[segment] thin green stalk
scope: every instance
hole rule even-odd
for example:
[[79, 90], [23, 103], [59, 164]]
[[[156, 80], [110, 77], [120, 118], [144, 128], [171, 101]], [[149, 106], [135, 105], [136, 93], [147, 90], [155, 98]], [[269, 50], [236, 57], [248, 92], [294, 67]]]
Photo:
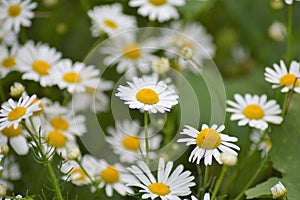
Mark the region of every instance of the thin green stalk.
[[289, 95], [289, 93], [288, 91], [285, 95], [285, 97], [282, 111], [282, 117], [284, 117], [286, 112]]
[[261, 172], [265, 166], [266, 163], [268, 159], [268, 156], [265, 156], [262, 161], [259, 167], [254, 175], [244, 188], [243, 188], [239, 194], [235, 199], [234, 197], [234, 200], [238, 200], [242, 198], [244, 194], [244, 193], [253, 183]]
[[286, 61], [289, 62], [291, 61], [292, 53], [292, 21], [293, 11], [293, 7], [292, 5], [288, 5], [288, 11], [287, 28], [287, 48]]
[[197, 194], [199, 197], [201, 193], [201, 187], [200, 186], [202, 182], [202, 173], [201, 166], [199, 165], [197, 165], [197, 169], [199, 181], [199, 186]]
[[202, 191], [199, 199], [203, 199], [204, 197], [204, 195], [206, 190], [209, 174], [209, 165], [206, 165], [205, 169], [205, 173], [204, 178]]
[[2, 82], [0, 79], [0, 94], [1, 102], [4, 102], [6, 100], [5, 95], [2, 84]]
[[62, 195], [58, 181], [58, 179], [56, 177], [51, 164], [48, 159], [47, 162], [45, 162], [46, 169], [48, 174], [50, 178], [50, 180], [54, 188], [54, 191], [57, 199], [60, 200], [64, 200], [63, 196]]
[[223, 180], [224, 176], [225, 175], [227, 170], [227, 166], [223, 165], [222, 168], [219, 179], [218, 179], [213, 191], [211, 199], [214, 200], [214, 199], [216, 196], [220, 186]]
[[148, 114], [145, 110], [144, 112], [144, 122], [145, 138], [146, 154], [146, 162], [148, 165], [149, 159], [149, 154], [148, 156], [149, 152], [149, 145], [148, 130]]
[[286, 107], [286, 109], [284, 115], [287, 115], [288, 113], [289, 107], [291, 103], [292, 98], [294, 93], [294, 89], [298, 80], [299, 77], [296, 77], [293, 83], [293, 85], [290, 93]]

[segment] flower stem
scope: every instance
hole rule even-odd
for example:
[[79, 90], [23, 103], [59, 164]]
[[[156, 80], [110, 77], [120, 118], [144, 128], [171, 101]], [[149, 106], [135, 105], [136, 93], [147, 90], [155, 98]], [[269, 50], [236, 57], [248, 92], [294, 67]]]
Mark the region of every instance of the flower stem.
[[242, 198], [244, 194], [244, 193], [253, 183], [256, 179], [263, 169], [268, 159], [268, 156], [265, 156], [262, 161], [259, 167], [254, 175], [244, 188], [243, 188], [239, 194], [235, 199], [234, 197], [234, 200], [238, 200]]
[[202, 191], [199, 199], [203, 199], [204, 197], [204, 193], [205, 195], [208, 180], [209, 172], [209, 165], [206, 165], [205, 169], [205, 173], [204, 178]]
[[225, 173], [226, 175], [227, 168], [224, 164], [222, 167], [221, 173], [219, 179], [218, 179], [213, 191], [211, 199], [214, 200], [214, 199], [216, 196], [220, 186], [223, 180]]
[[288, 5], [288, 11], [287, 28], [287, 48], [286, 61], [289, 62], [291, 61], [292, 53], [292, 17], [293, 7], [292, 5]]
[[145, 138], [146, 154], [146, 161], [147, 165], [149, 161], [149, 154], [148, 156], [149, 152], [149, 145], [148, 130], [148, 112], [145, 111], [144, 114], [144, 122]]
[[50, 162], [49, 161], [48, 159], [46, 163], [45, 162], [47, 172], [50, 178], [50, 180], [54, 188], [54, 191], [57, 199], [60, 200], [64, 200], [64, 199], [62, 195], [58, 181], [56, 177], [53, 169]]
[[289, 92], [288, 91], [285, 95], [285, 97], [282, 111], [282, 117], [284, 118], [285, 115], [287, 110], [287, 105], [289, 96]]

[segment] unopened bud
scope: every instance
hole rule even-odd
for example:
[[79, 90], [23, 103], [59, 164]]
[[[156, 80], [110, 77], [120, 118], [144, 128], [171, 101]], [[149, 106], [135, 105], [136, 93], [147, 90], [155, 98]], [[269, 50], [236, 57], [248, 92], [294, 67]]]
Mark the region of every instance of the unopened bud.
[[193, 58], [194, 54], [194, 50], [188, 47], [184, 47], [181, 51], [181, 54], [185, 60], [191, 60]]
[[74, 147], [69, 149], [68, 148], [67, 155], [67, 159], [70, 160], [75, 160], [79, 157], [81, 153], [79, 149], [80, 148]]
[[6, 187], [4, 185], [0, 184], [0, 197], [4, 197], [6, 194]]
[[271, 7], [275, 10], [281, 9], [283, 7], [283, 3], [282, 0], [272, 0], [270, 3]]
[[276, 185], [271, 188], [271, 192], [273, 196], [274, 200], [275, 199], [281, 198], [285, 196], [287, 192], [287, 190], [283, 184], [279, 181]]
[[20, 97], [25, 90], [25, 88], [21, 83], [15, 82], [13, 86], [10, 87], [10, 95], [13, 97]]
[[167, 72], [170, 68], [170, 64], [168, 59], [166, 58], [161, 58], [152, 62], [152, 67], [153, 71], [159, 74], [163, 74]]
[[286, 4], [291, 5], [293, 4], [293, 0], [284, 0]]
[[237, 156], [231, 153], [225, 152], [223, 153], [221, 153], [221, 160], [224, 165], [229, 166], [235, 166], [237, 162]]
[[273, 22], [271, 26], [268, 29], [268, 33], [270, 37], [274, 40], [279, 42], [284, 40], [285, 38], [286, 32], [286, 28], [283, 23], [279, 22], [280, 21], [276, 21], [274, 22]]
[[9, 151], [9, 146], [7, 145], [3, 145], [5, 146], [1, 146], [1, 152], [3, 155], [7, 155]]

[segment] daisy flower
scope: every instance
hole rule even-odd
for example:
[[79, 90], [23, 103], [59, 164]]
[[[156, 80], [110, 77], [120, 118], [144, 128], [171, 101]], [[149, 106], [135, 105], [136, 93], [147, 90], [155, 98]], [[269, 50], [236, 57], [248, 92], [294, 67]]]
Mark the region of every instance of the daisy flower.
[[16, 181], [21, 179], [22, 178], [22, 174], [21, 172], [19, 163], [18, 163], [13, 155], [9, 155], [5, 160], [2, 172], [2, 175], [0, 179], [0, 185], [6, 186], [4, 187], [13, 192], [14, 186], [14, 185], [12, 181]]
[[5, 128], [11, 127], [13, 124], [13, 128], [16, 129], [21, 121], [30, 117], [34, 112], [39, 110], [41, 109], [39, 106], [40, 101], [33, 103], [34, 99], [36, 99], [36, 95], [34, 95], [30, 97], [28, 96], [22, 97], [16, 102], [12, 99], [10, 99], [2, 105], [2, 107], [0, 111], [0, 130], [2, 130]]
[[292, 89], [294, 83], [296, 79], [296, 81], [294, 89], [295, 92], [300, 93], [300, 86], [299, 82], [300, 72], [300, 65], [297, 61], [292, 61], [290, 65], [289, 72], [287, 69], [285, 63], [281, 60], [279, 65], [275, 63], [276, 64], [273, 64], [274, 69], [272, 69], [268, 67], [265, 69], [265, 80], [273, 84], [272, 86], [273, 90], [275, 88], [282, 87], [281, 92], [287, 92]]
[[158, 75], [154, 75], [150, 76], [144, 76], [141, 78], [134, 77], [132, 82], [127, 82], [129, 86], [125, 86], [121, 85], [117, 88], [118, 92], [115, 95], [126, 102], [124, 103], [128, 105], [130, 109], [138, 109], [142, 112], [146, 111], [152, 113], [158, 113], [156, 112], [165, 113], [166, 111], [170, 111], [171, 107], [178, 103], [178, 96], [172, 86], [168, 86], [164, 81], [158, 81]]
[[22, 26], [26, 27], [30, 27], [31, 23], [30, 19], [34, 18], [34, 14], [32, 10], [37, 7], [37, 3], [36, 2], [32, 2], [29, 0], [1, 0], [0, 3], [0, 20], [3, 20], [3, 29], [10, 30], [12, 30], [17, 33], [20, 31], [20, 27]]
[[138, 9], [138, 13], [143, 16], [149, 16], [149, 20], [153, 21], [157, 19], [160, 23], [161, 22], [167, 21], [171, 19], [176, 19], [180, 16], [175, 8], [175, 6], [182, 6], [185, 4], [185, 0], [132, 0], [128, 4], [132, 7], [139, 7]]
[[[0, 45], [4, 45], [9, 46], [13, 45], [16, 42], [17, 38], [16, 33], [14, 33], [14, 32], [10, 30], [6, 30], [2, 28], [0, 30]], [[0, 22], [0, 27], [3, 27], [3, 25], [1, 21]]]
[[109, 165], [105, 160], [98, 160], [93, 157], [89, 155], [86, 155], [86, 162], [82, 163], [84, 168], [95, 181], [100, 181], [99, 185], [97, 187], [100, 189], [104, 187], [105, 187], [105, 189], [106, 195], [110, 197], [113, 196], [113, 190], [117, 191], [120, 195], [124, 196], [128, 194], [132, 194], [134, 193], [132, 189], [125, 184], [127, 184], [129, 180], [133, 180], [134, 178], [121, 164], [117, 163], [113, 165]]
[[244, 98], [239, 94], [235, 94], [234, 97], [236, 102], [229, 100], [227, 102], [228, 105], [233, 107], [228, 107], [225, 111], [233, 113], [230, 119], [234, 121], [239, 119], [238, 125], [243, 126], [247, 124], [251, 127], [258, 128], [256, 129], [264, 130], [268, 127], [268, 123], [279, 124], [282, 122], [283, 118], [280, 116], [278, 116], [281, 112], [280, 106], [276, 102], [275, 100], [271, 100], [267, 101], [267, 97], [265, 94], [260, 97], [258, 95], [254, 95], [246, 94]]
[[79, 111], [84, 110], [88, 108], [92, 111], [100, 112], [101, 111], [107, 111], [109, 107], [109, 99], [107, 95], [104, 92], [112, 90], [114, 83], [110, 81], [103, 80], [99, 78], [98, 80], [98, 84], [96, 88], [86, 88], [85, 92], [78, 93], [74, 93], [72, 96], [72, 107], [75, 111]]
[[98, 37], [103, 32], [111, 36], [113, 35], [132, 28], [136, 28], [136, 22], [134, 17], [129, 16], [122, 13], [122, 5], [120, 4], [115, 4], [111, 5], [96, 6], [93, 9], [88, 11], [88, 14], [92, 21], [92, 25], [91, 29], [93, 38], [94, 37]]
[[224, 124], [218, 127], [215, 123], [210, 129], [207, 124], [203, 124], [200, 131], [190, 126], [186, 125], [182, 132], [180, 134], [191, 136], [188, 138], [183, 138], [176, 141], [179, 142], [186, 142], [186, 145], [196, 145], [189, 158], [189, 162], [195, 162], [195, 160], [198, 165], [203, 157], [205, 166], [212, 164], [212, 158], [213, 156], [219, 164], [223, 164], [220, 158], [220, 152], [228, 152], [233, 154], [237, 156], [237, 152], [234, 150], [240, 150], [240, 148], [236, 145], [229, 142], [237, 142], [238, 138], [229, 136], [225, 134], [221, 133], [225, 128]]
[[125, 77], [128, 79], [130, 79], [137, 74], [137, 71], [139, 71], [144, 74], [144, 73], [148, 73], [151, 69], [151, 62], [157, 58], [152, 53], [157, 50], [158, 45], [156, 40], [150, 39], [146, 41], [140, 42], [136, 39], [135, 33], [129, 33], [131, 34], [125, 33], [121, 34], [114, 37], [108, 40], [105, 45], [101, 48], [100, 53], [103, 54], [107, 54], [103, 61], [106, 66], [112, 66], [117, 64], [116, 69], [118, 73], [122, 73], [126, 72]]
[[20, 71], [24, 72], [22, 79], [29, 80], [39, 81], [42, 87], [54, 85], [52, 84], [49, 74], [49, 71], [53, 66], [57, 64], [60, 59], [62, 55], [59, 51], [58, 53], [55, 48], [50, 48], [48, 45], [39, 43], [35, 45], [32, 41], [28, 41], [24, 46], [20, 48], [19, 53], [17, 59], [18, 66]]
[[251, 134], [250, 136], [250, 140], [253, 142], [250, 147], [253, 151], [254, 150], [257, 148], [261, 151], [261, 156], [262, 158], [266, 156], [268, 154], [272, 147], [272, 143], [270, 137], [262, 131], [257, 129], [254, 129]]
[[66, 89], [71, 93], [80, 92], [84, 92], [89, 88], [95, 88], [97, 85], [98, 81], [98, 77], [100, 73], [101, 72], [92, 65], [87, 66], [83, 63], [77, 62], [73, 64], [71, 60], [69, 59], [64, 59], [57, 64], [56, 67], [51, 69], [50, 73], [52, 77], [53, 83], [57, 84], [60, 89]]
[[18, 45], [16, 44], [9, 50], [6, 46], [0, 45], [0, 53], [1, 51], [0, 58], [0, 73], [1, 77], [5, 77], [8, 73], [17, 69], [16, 67], [17, 65], [16, 60], [18, 49]]
[[[137, 121], [124, 120], [123, 122], [117, 121], [115, 128], [109, 127], [108, 132], [113, 136], [106, 137], [106, 141], [111, 145], [115, 154], [120, 155], [120, 162], [126, 162], [131, 163], [141, 159], [146, 156], [146, 148], [144, 139], [143, 134], [144, 136], [143, 130], [137, 125]], [[160, 135], [156, 135], [152, 136], [152, 130], [149, 128], [148, 132], [149, 136], [149, 149], [150, 153], [149, 157], [154, 160], [155, 156], [155, 152], [150, 152], [156, 150], [160, 147], [160, 145], [162, 138]]]
[[190, 175], [193, 174], [189, 171], [183, 171], [184, 169], [183, 165], [180, 165], [171, 173], [173, 165], [173, 162], [170, 161], [165, 164], [164, 160], [160, 157], [158, 166], [157, 179], [154, 176], [149, 168], [144, 161], [138, 161], [138, 166], [133, 166], [127, 169], [139, 179], [137, 180], [131, 180], [128, 185], [137, 187], [142, 188], [139, 192], [143, 193], [142, 199], [146, 199], [151, 198], [152, 200], [158, 197], [163, 200], [167, 200], [180, 199], [179, 196], [188, 196], [191, 192], [190, 187], [197, 185], [193, 181], [195, 177]]

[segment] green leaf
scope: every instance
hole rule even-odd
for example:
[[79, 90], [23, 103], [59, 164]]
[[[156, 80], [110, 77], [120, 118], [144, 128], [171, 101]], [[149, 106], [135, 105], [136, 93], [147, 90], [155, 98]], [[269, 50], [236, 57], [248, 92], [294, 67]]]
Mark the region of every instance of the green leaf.
[[264, 182], [259, 184], [254, 187], [249, 189], [245, 192], [246, 196], [247, 199], [260, 198], [271, 198], [272, 196], [271, 191], [271, 187], [272, 187], [280, 181], [282, 180], [279, 178], [273, 177]]

